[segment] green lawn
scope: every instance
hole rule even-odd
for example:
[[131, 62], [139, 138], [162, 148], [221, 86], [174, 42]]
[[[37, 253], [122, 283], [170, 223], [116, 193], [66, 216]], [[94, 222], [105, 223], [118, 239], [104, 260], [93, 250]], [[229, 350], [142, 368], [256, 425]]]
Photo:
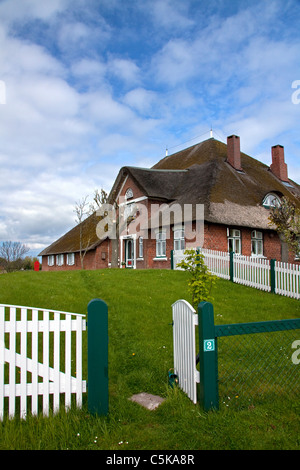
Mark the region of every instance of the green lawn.
[[[82, 410], [63, 411], [54, 417], [28, 417], [26, 421], [5, 419], [0, 425], [0, 449], [117, 449], [180, 450], [215, 449], [300, 449], [300, 413], [299, 398], [292, 394], [285, 397], [277, 396], [239, 408], [230, 403], [220, 404], [220, 410], [206, 413], [198, 405], [194, 405], [180, 390], [170, 388], [168, 384], [168, 370], [173, 366], [172, 337], [172, 303], [181, 298], [191, 301], [187, 292], [187, 274], [181, 271], [153, 270], [142, 271], [124, 270], [102, 270], [96, 271], [52, 272], [21, 272], [0, 275], [0, 302], [17, 305], [32, 306], [79, 313], [86, 313], [88, 302], [94, 298], [102, 298], [109, 306], [109, 389], [110, 411], [108, 417], [96, 417], [89, 415], [85, 399]], [[294, 318], [300, 318], [300, 305], [299, 301], [241, 286], [219, 279], [213, 291], [216, 324]], [[150, 411], [128, 400], [134, 393], [145, 392], [161, 395], [165, 400], [156, 411]], [[86, 341], [85, 337], [84, 375], [86, 378]]]

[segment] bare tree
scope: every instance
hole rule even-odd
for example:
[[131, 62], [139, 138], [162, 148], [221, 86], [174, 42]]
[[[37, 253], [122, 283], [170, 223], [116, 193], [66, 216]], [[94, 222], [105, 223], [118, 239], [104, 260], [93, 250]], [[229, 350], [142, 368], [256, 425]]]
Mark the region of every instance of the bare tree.
[[106, 192], [102, 188], [100, 191], [96, 190], [95, 191], [93, 200], [94, 202], [90, 204], [88, 202], [88, 196], [83, 197], [82, 199], [76, 202], [74, 210], [76, 217], [75, 221], [79, 226], [79, 251], [81, 264], [81, 268], [84, 269], [84, 259], [87, 252], [89, 248], [92, 238], [93, 233], [88, 233], [89, 227], [83, 224], [84, 220], [96, 212], [97, 208], [99, 208], [107, 202], [108, 196]]
[[91, 213], [91, 208], [88, 203], [88, 196], [86, 196], [79, 201], [75, 203], [74, 211], [76, 215], [76, 222], [79, 226], [79, 251], [81, 264], [81, 268], [84, 269], [84, 258], [86, 254], [90, 244], [91, 238], [90, 236], [84, 238], [84, 231], [83, 222]]
[[29, 251], [28, 247], [20, 242], [4, 241], [0, 246], [0, 258], [2, 258], [2, 262], [4, 265], [4, 269], [8, 272], [15, 270], [21, 269], [22, 265], [22, 257]]
[[[99, 194], [99, 190], [95, 190], [93, 199], [97, 207], [100, 208], [102, 205], [107, 203], [108, 201], [108, 194], [104, 191], [106, 190], [101, 189]], [[97, 210], [96, 209], [95, 205], [91, 206], [93, 211]]]

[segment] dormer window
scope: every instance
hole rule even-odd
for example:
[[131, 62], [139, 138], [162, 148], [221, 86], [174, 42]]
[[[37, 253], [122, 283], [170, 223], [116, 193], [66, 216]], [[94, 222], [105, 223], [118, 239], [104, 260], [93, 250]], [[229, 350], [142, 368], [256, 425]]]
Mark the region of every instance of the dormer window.
[[266, 208], [272, 208], [279, 207], [281, 204], [280, 197], [273, 193], [270, 193], [266, 195], [263, 201], [263, 206]]
[[127, 200], [131, 198], [133, 198], [133, 192], [131, 188], [128, 188], [125, 194], [126, 201]]

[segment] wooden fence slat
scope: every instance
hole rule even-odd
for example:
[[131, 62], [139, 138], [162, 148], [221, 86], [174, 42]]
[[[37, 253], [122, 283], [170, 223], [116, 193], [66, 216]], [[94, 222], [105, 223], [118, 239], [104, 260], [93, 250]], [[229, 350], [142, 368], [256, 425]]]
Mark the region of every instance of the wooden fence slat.
[[32, 334], [32, 367], [31, 369], [32, 381], [31, 408], [32, 415], [36, 415], [38, 412], [38, 312], [36, 309], [32, 309], [32, 321], [33, 325]]
[[65, 405], [66, 409], [70, 407], [71, 403], [71, 317], [67, 315], [67, 326], [65, 336], [66, 334], [65, 341]]
[[9, 321], [11, 329], [9, 340], [9, 350], [11, 354], [10, 358], [9, 367], [9, 416], [14, 418], [15, 413], [15, 409], [16, 387], [16, 360], [15, 356], [16, 346], [16, 335], [15, 331], [16, 317], [16, 308], [12, 307], [10, 309], [10, 317]]
[[54, 314], [54, 363], [53, 367], [54, 371], [54, 383], [53, 406], [53, 410], [55, 414], [59, 410], [60, 400], [60, 339], [61, 335], [60, 330], [60, 315], [57, 311]]
[[20, 375], [21, 391], [20, 406], [20, 415], [23, 420], [26, 416], [27, 412], [27, 327], [27, 309], [22, 307], [21, 312], [21, 323], [20, 321], [21, 327], [21, 363], [20, 368], [21, 366]]
[[43, 320], [44, 331], [43, 332], [43, 358], [44, 372], [43, 381], [44, 385], [43, 390], [43, 411], [44, 415], [48, 416], [49, 412], [49, 355], [49, 311], [44, 311], [43, 314], [44, 315]]

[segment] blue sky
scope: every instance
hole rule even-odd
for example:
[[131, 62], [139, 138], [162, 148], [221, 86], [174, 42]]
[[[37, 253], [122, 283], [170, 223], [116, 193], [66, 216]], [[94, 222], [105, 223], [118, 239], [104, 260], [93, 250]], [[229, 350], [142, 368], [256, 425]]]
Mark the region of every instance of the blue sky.
[[[170, 154], [207, 138], [211, 127], [216, 138], [225, 142], [228, 135], [235, 134], [241, 137], [241, 150], [267, 164], [271, 164], [271, 145], [284, 144], [290, 179], [300, 183], [300, 91], [300, 32], [300, 0], [236, 0], [55, 0], [0, 0], [0, 240], [12, 240], [27, 243], [35, 254], [75, 225], [74, 204], [88, 194], [91, 200], [96, 187], [109, 191], [121, 166], [128, 165], [150, 167], [164, 157], [167, 147]], [[296, 89], [291, 85], [299, 80]]]

